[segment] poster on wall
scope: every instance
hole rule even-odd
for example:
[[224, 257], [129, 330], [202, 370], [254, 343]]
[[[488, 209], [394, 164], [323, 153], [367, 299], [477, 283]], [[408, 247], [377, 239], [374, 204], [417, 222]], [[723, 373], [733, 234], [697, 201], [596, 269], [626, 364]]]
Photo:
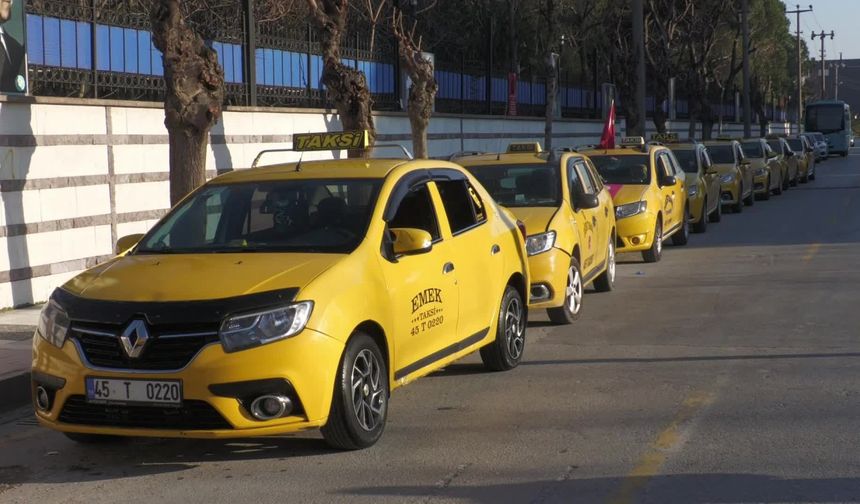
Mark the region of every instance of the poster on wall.
[[24, 16], [24, 0], [0, 0], [0, 94], [22, 94], [27, 92], [26, 52], [25, 47]]

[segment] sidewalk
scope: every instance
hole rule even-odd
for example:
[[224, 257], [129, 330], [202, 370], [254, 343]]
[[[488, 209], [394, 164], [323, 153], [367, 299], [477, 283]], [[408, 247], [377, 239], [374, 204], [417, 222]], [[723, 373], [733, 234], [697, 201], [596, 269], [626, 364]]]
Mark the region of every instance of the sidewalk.
[[37, 325], [41, 306], [36, 306], [14, 310], [0, 312], [0, 413], [23, 405], [30, 401], [30, 381], [29, 376], [31, 361], [31, 354], [32, 338]]

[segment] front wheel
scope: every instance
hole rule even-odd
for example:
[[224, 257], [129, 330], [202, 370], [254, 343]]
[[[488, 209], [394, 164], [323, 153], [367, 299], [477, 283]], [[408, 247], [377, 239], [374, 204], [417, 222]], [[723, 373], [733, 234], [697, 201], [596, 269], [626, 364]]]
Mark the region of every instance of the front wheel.
[[334, 448], [352, 450], [369, 447], [376, 443], [382, 434], [386, 423], [389, 387], [387, 366], [378, 345], [369, 335], [358, 332], [350, 338], [341, 361], [333, 395], [328, 421], [321, 429], [325, 441]]
[[496, 338], [489, 344], [480, 349], [480, 354], [485, 367], [492, 371], [504, 371], [512, 369], [518, 366], [523, 356], [525, 341], [525, 332], [527, 320], [527, 313], [522, 298], [517, 290], [509, 284], [503, 296], [498, 318]]
[[562, 306], [547, 309], [547, 314], [551, 322], [561, 325], [570, 324], [579, 319], [581, 311], [582, 305], [584, 285], [580, 266], [576, 258], [572, 257], [570, 263], [566, 282], [564, 303]]
[[659, 261], [662, 255], [663, 238], [662, 233], [662, 224], [658, 215], [657, 222], [655, 226], [654, 239], [651, 248], [642, 252], [643, 260], [647, 263], [654, 263]]
[[597, 292], [608, 292], [613, 290], [614, 286], [616, 270], [616, 266], [615, 245], [613, 241], [613, 237], [610, 237], [610, 242], [608, 243], [607, 256], [607, 267], [605, 271], [594, 280], [593, 284]]

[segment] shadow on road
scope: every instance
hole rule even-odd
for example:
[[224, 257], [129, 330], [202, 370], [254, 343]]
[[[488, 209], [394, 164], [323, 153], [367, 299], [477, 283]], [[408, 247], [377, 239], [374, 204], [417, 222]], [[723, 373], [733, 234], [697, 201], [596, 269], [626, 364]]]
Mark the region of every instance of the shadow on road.
[[860, 478], [822, 478], [818, 479], [786, 478], [756, 474], [682, 474], [639, 478], [606, 477], [602, 478], [547, 480], [490, 485], [412, 486], [367, 487], [350, 489], [342, 492], [346, 495], [409, 498], [443, 496], [447, 499], [480, 504], [492, 504], [512, 502], [603, 502], [623, 485], [634, 488], [647, 486], [647, 492], [635, 501], [657, 503], [682, 502], [688, 504], [754, 502], [766, 503], [789, 502], [856, 502], [860, 491]]
[[819, 353], [785, 354], [736, 355], [698, 356], [655, 358], [615, 358], [593, 359], [547, 360], [522, 361], [520, 365], [528, 366], [551, 365], [559, 365], [616, 364], [656, 363], [671, 362], [692, 362], [725, 361], [764, 360], [834, 358], [855, 358], [860, 357], [860, 352], [846, 352], [842, 353]]

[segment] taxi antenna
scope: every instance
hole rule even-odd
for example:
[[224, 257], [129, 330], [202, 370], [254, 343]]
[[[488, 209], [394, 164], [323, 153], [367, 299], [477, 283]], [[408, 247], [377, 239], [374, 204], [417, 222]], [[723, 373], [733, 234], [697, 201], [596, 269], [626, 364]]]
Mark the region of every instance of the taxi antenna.
[[297, 163], [295, 168], [295, 172], [300, 172], [303, 158], [304, 151], [301, 151], [300, 153], [300, 157]]

